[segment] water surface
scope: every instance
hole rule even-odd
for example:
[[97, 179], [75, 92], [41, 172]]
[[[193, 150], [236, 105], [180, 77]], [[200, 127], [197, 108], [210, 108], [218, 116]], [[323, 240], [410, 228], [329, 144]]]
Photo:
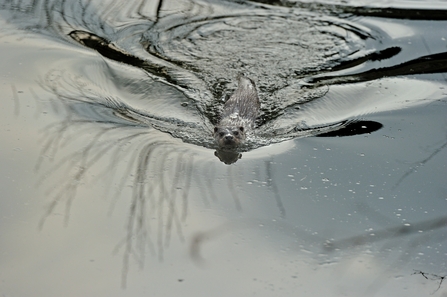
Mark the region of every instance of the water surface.
[[[2, 169], [0, 291], [5, 296], [180, 296], [185, 294], [203, 296], [442, 296], [447, 293], [441, 278], [447, 274], [446, 255], [446, 109], [447, 9], [444, 2], [383, 1], [371, 6], [361, 2], [127, 1], [109, 1], [10, 1], [0, 4], [0, 47], [2, 63], [1, 159]], [[236, 87], [236, 76], [242, 72], [256, 82], [262, 105], [256, 132], [233, 165], [224, 165], [214, 156], [215, 148], [211, 134], [225, 101]]]

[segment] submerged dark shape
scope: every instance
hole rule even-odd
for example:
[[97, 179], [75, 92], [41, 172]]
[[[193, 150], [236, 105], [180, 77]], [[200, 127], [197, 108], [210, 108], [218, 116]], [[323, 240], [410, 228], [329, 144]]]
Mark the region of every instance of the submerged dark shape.
[[248, 134], [254, 128], [256, 119], [258, 115], [260, 107], [260, 104], [255, 85], [253, 81], [247, 77], [239, 74], [238, 81], [238, 87], [229, 100], [226, 101], [220, 122], [214, 127], [214, 137], [218, 145], [220, 150], [232, 150], [237, 149], [245, 140], [247, 132]]
[[351, 121], [347, 123], [341, 128], [337, 130], [324, 133], [316, 135], [318, 137], [336, 137], [351, 136], [365, 134], [374, 132], [382, 128], [383, 126], [382, 124], [374, 121], [368, 121], [358, 120], [356, 121]]

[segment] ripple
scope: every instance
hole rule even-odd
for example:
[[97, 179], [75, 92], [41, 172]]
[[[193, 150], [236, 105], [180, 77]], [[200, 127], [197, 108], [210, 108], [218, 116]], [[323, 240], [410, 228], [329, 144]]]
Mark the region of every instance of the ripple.
[[[287, 105], [305, 102], [322, 95], [323, 91], [306, 97], [299, 80], [307, 75], [327, 70], [336, 65], [344, 58], [364, 48], [364, 36], [369, 33], [360, 28], [352, 29], [352, 24], [321, 17], [306, 13], [288, 13], [284, 11], [266, 12], [259, 10], [254, 10], [249, 13], [240, 14], [203, 16], [176, 22], [174, 26], [165, 26], [162, 18], [153, 29], [145, 33], [143, 42], [146, 46], [149, 53], [186, 69], [205, 81], [214, 96], [221, 99], [227, 95], [222, 91], [235, 88], [235, 77], [242, 72], [256, 81], [263, 100], [265, 113], [270, 114], [280, 102], [288, 101]], [[173, 23], [172, 17], [168, 20]], [[289, 97], [293, 97], [292, 103]]]
[[[390, 44], [394, 39], [379, 26], [348, 18], [344, 15], [334, 16], [334, 11], [323, 5], [311, 8], [271, 6], [263, 4], [196, 1], [163, 2], [157, 7], [149, 7], [145, 1], [137, 1], [127, 4], [112, 0], [101, 6], [93, 0], [88, 6], [75, 1], [41, 0], [34, 6], [19, 5], [1, 6], [14, 12], [9, 20], [20, 28], [72, 46], [80, 66], [68, 62], [59, 81], [66, 81], [56, 88], [53, 83], [44, 82], [61, 99], [77, 102], [85, 101], [85, 86], [96, 90], [88, 103], [99, 104], [105, 102], [119, 118], [117, 122], [127, 119], [152, 126], [186, 142], [210, 148], [214, 146], [210, 133], [213, 124], [217, 123], [225, 100], [236, 87], [236, 77], [242, 72], [256, 82], [262, 104], [257, 131], [243, 150], [248, 150], [298, 137], [322, 134], [326, 136], [339, 135], [333, 132], [345, 128], [353, 122], [368, 123], [368, 133], [375, 127], [381, 127], [380, 123], [362, 121], [362, 116], [369, 113], [406, 107], [398, 97], [394, 98], [397, 92], [408, 94], [406, 102], [422, 102], [421, 98], [437, 97], [424, 86], [431, 83], [417, 82], [425, 88], [406, 88], [414, 83], [398, 84], [406, 89], [395, 87], [396, 81], [388, 77], [445, 72], [445, 52], [404, 59], [402, 44]], [[352, 125], [342, 135], [352, 135], [364, 130]], [[91, 48], [98, 54], [91, 58]], [[79, 45], [85, 48], [87, 52], [79, 51]], [[82, 77], [84, 81], [80, 83], [76, 76]], [[90, 58], [99, 62], [90, 64]], [[373, 68], [380, 63], [381, 68]]]

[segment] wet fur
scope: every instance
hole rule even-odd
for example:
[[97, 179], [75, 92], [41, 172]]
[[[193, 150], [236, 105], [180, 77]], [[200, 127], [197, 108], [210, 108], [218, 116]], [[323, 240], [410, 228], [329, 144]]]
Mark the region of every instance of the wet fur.
[[224, 108], [220, 122], [214, 127], [214, 137], [220, 149], [235, 149], [241, 145], [245, 140], [247, 133], [254, 128], [256, 119], [259, 112], [260, 104], [255, 85], [253, 81], [247, 77], [240, 75], [238, 78], [238, 87], [235, 92], [231, 95], [230, 99], [225, 103]]

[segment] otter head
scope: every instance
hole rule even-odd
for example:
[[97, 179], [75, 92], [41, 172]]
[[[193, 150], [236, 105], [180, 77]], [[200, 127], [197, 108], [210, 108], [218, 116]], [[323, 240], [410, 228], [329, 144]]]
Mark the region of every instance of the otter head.
[[243, 126], [216, 126], [214, 129], [214, 137], [220, 149], [234, 149], [241, 145], [245, 139], [245, 130]]

